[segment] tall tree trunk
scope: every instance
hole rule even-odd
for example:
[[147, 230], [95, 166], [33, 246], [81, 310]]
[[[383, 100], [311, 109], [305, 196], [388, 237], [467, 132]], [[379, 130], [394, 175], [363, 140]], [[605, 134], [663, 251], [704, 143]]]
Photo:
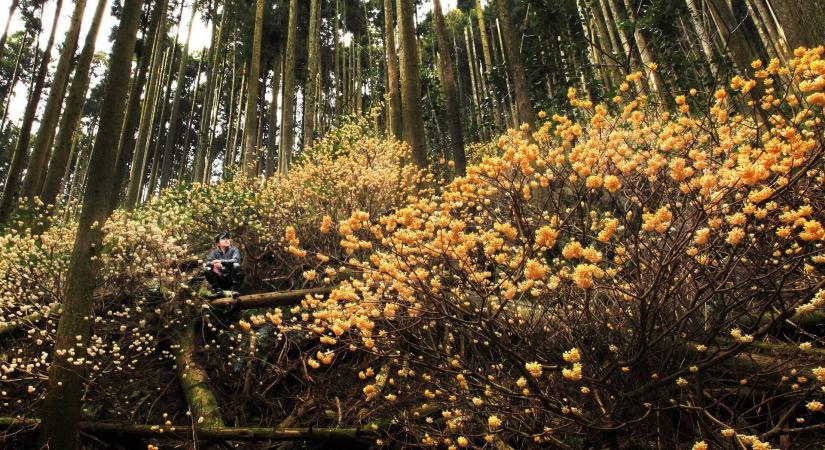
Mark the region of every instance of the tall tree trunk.
[[747, 37], [741, 24], [745, 17], [736, 18], [730, 6], [726, 0], [707, 0], [710, 12], [718, 31], [720, 37], [732, 60], [740, 72], [744, 73], [751, 70], [751, 62], [758, 58], [758, 51], [752, 46], [752, 42]]
[[[576, 4], [582, 31], [588, 44], [588, 59], [590, 71], [595, 77], [596, 71], [603, 86], [607, 87], [611, 85], [609, 76], [601, 62], [602, 48], [599, 43], [599, 38], [592, 25], [592, 12], [583, 2], [583, 0], [577, 0]], [[591, 89], [588, 83], [588, 94]]]
[[603, 38], [609, 41], [613, 57], [618, 64], [625, 64], [626, 61], [623, 55], [615, 29], [613, 28], [606, 0], [588, 0], [589, 5], [592, 10], [598, 26], [600, 34], [602, 34]]
[[92, 315], [94, 283], [99, 269], [98, 257], [102, 247], [103, 227], [114, 206], [109, 191], [114, 188], [116, 152], [123, 117], [142, 2], [138, 0], [125, 0], [120, 23], [113, 46], [108, 77], [101, 110], [101, 122], [90, 160], [89, 171], [95, 174], [87, 185], [66, 281], [66, 288], [56, 335], [52, 360], [49, 369], [48, 388], [41, 412], [40, 444], [49, 446], [50, 450], [72, 450], [76, 448], [81, 399], [84, 389], [84, 366], [71, 361], [75, 349], [85, 353], [91, 332], [91, 322], [87, 319]]
[[63, 0], [57, 0], [54, 19], [51, 31], [36, 78], [33, 81], [33, 86], [29, 100], [27, 104], [19, 134], [8, 170], [0, 203], [0, 223], [6, 223], [14, 208], [16, 191], [26, 158], [31, 137], [31, 130], [44, 85], [53, 46]]
[[483, 72], [483, 68], [477, 53], [477, 48], [474, 37], [472, 22], [470, 22], [467, 27], [469, 31], [469, 46], [467, 50], [471, 52], [469, 60], [474, 75], [474, 79], [477, 84], [476, 89], [478, 99], [477, 108], [480, 128], [479, 126], [481, 140], [485, 141], [489, 138], [487, 118], [485, 112], [487, 104], [487, 93]]
[[[64, 183], [68, 183], [72, 175], [73, 170], [77, 168], [79, 157], [78, 153], [79, 147], [79, 143], [81, 136], [81, 132], [76, 129], [71, 140], [70, 150], [67, 163], [64, 172], [62, 179]], [[64, 193], [68, 191], [65, 186], [61, 189]], [[65, 195], [61, 196], [65, 201]], [[64, 209], [68, 211], [68, 208]]]
[[40, 123], [33, 150], [30, 156], [23, 185], [22, 196], [31, 199], [40, 194], [46, 173], [46, 167], [48, 163], [62, 105], [69, 79], [72, 61], [77, 46], [86, 0], [75, 0], [75, 7], [71, 18], [69, 30], [67, 31], [53, 79], [51, 88]]
[[[169, 50], [169, 58], [164, 77], [166, 81], [163, 98], [159, 105], [159, 109], [157, 131], [154, 140], [154, 149], [152, 153], [152, 162], [146, 192], [147, 190], [146, 201], [154, 196], [156, 182], [159, 175], [162, 155], [162, 144], [165, 140], [166, 124], [168, 120], [168, 108], [172, 90], [173, 75], [173, 70], [178, 41], [179, 27], [172, 47]], [[152, 142], [151, 138], [148, 143]]]
[[786, 55], [776, 47], [759, 12], [754, 7], [751, 1], [745, 0], [745, 3], [750, 17], [760, 38], [769, 58], [776, 58], [784, 62], [786, 61]]
[[286, 48], [286, 60], [284, 70], [284, 85], [282, 97], [282, 120], [278, 170], [278, 174], [285, 175], [289, 172], [294, 142], [294, 128], [296, 100], [295, 85], [295, 59], [298, 27], [297, 26], [298, 0], [290, 0], [287, 43]]
[[202, 182], [206, 177], [205, 175], [208, 171], [206, 166], [208, 157], [207, 151], [207, 147], [209, 132], [211, 125], [211, 117], [213, 93], [215, 86], [215, 72], [217, 56], [222, 46], [223, 37], [223, 30], [227, 13], [227, 9], [225, 5], [222, 11], [220, 24], [217, 28], [213, 28], [213, 35], [211, 40], [210, 55], [210, 60], [207, 69], [207, 80], [206, 87], [204, 91], [205, 95], [203, 103], [196, 150], [193, 173], [193, 182]]
[[266, 96], [265, 96], [268, 77], [268, 70], [263, 70], [262, 70], [258, 100], [258, 118], [256, 144], [257, 151], [256, 164], [256, 176], [262, 174], [262, 168], [261, 164], [264, 156], [263, 153], [263, 142], [264, 122], [267, 116], [266, 111]]
[[[634, 50], [630, 43], [629, 39], [620, 25], [624, 20], [620, 13], [619, 8], [615, 0], [600, 0], [604, 2], [607, 2], [610, 10], [611, 20], [619, 36], [628, 66], [628, 72], [632, 72], [636, 69], [638, 65]], [[641, 79], [636, 79], [635, 82], [636, 88], [639, 94], [643, 94], [647, 92], [645, 85]]]
[[791, 51], [802, 46], [811, 48], [825, 43], [825, 7], [820, 0], [770, 0], [769, 3], [783, 32]]
[[705, 25], [705, 21], [699, 8], [695, 0], [686, 0], [686, 1], [695, 33], [700, 43], [704, 56], [710, 67], [711, 75], [715, 78], [718, 72], [718, 68], [716, 64], [715, 59], [712, 42]]
[[225, 78], [225, 60], [223, 53], [219, 53], [215, 66], [219, 68], [217, 83], [213, 92], [213, 97], [211, 101], [212, 107], [210, 113], [210, 123], [215, 124], [209, 128], [207, 147], [209, 150], [207, 154], [209, 163], [205, 168], [203, 183], [210, 181], [212, 175], [211, 170], [213, 163], [221, 149], [217, 148], [214, 142], [218, 127], [215, 125], [217, 124], [221, 107], [220, 103], [222, 90]]
[[412, 148], [413, 161], [422, 169], [428, 166], [424, 125], [421, 101], [421, 84], [418, 65], [418, 47], [413, 19], [415, 11], [412, 0], [396, 0], [400, 47], [400, 72], [403, 124], [403, 138]]
[[[341, 107], [341, 95], [342, 79], [341, 56], [340, 16], [340, 0], [336, 0], [335, 7], [335, 14], [333, 34], [334, 44], [334, 51], [333, 55], [334, 63], [334, 111], [335, 115], [341, 114], [343, 111]], [[384, 0], [388, 2], [393, 0]]]
[[315, 135], [315, 131], [316, 95], [316, 91], [320, 83], [320, 35], [321, 5], [319, 0], [310, 0], [310, 16], [308, 42], [307, 76], [305, 85], [305, 89], [303, 113], [303, 122], [302, 145], [305, 150], [312, 145]]
[[440, 72], [447, 110], [447, 115], [455, 173], [460, 176], [466, 175], [466, 162], [462, 124], [461, 113], [458, 101], [455, 80], [445, 24], [439, 0], [434, 0], [435, 25], [440, 56]]
[[74, 77], [59, 128], [41, 196], [44, 203], [53, 205], [60, 190], [78, 124], [89, 83], [91, 62], [94, 55], [96, 38], [108, 0], [99, 0], [92, 21], [86, 36], [83, 48], [78, 59]]
[[[510, 72], [508, 69], [505, 73], [505, 78], [507, 89], [507, 96], [509, 103], [511, 124], [513, 128], [518, 128], [518, 114], [514, 97], [512, 90], [512, 84], [510, 78]], [[500, 51], [502, 55], [502, 59], [506, 61], [502, 32], [499, 19], [497, 17], [496, 22], [496, 26]]]
[[282, 53], [280, 45], [271, 61], [273, 76], [271, 82], [272, 91], [270, 101], [270, 107], [268, 119], [268, 124], [269, 134], [267, 140], [267, 152], [265, 170], [265, 177], [268, 178], [272, 176], [274, 172], [276, 162], [277, 146], [276, 136], [278, 111], [278, 99], [280, 91], [282, 64]]
[[3, 34], [0, 37], [0, 59], [2, 59], [5, 50], [5, 46], [7, 39], [8, 35], [8, 31], [15, 12], [19, 4], [19, 0], [13, 0], [9, 8], [8, 18], [7, 19]]
[[533, 125], [534, 117], [525, 70], [522, 61], [518, 43], [515, 36], [515, 32], [510, 14], [509, 0], [497, 0], [501, 31], [504, 39], [504, 48], [507, 55], [508, 67], [513, 81], [519, 125], [524, 124]]
[[257, 176], [257, 161], [259, 157], [259, 152], [256, 145], [258, 120], [257, 107], [259, 99], [259, 85], [261, 54], [261, 46], [263, 22], [264, 0], [256, 0], [255, 22], [252, 53], [248, 81], [248, 95], [246, 117], [244, 133], [244, 146], [242, 156], [242, 163], [245, 175], [250, 179]]
[[776, 51], [783, 59], [787, 63], [792, 53], [784, 37], [777, 27], [778, 26], [768, 4], [766, 4], [766, 0], [746, 0], [750, 8], [755, 8], [759, 15], [769, 37]]
[[185, 70], [188, 63], [191, 33], [199, 1], [195, 0], [192, 4], [192, 10], [187, 29], [187, 33], [178, 68], [177, 77], [171, 112], [169, 120], [169, 129], [167, 133], [164, 147], [162, 167], [160, 178], [160, 188], [163, 189], [168, 185], [172, 168], [173, 151], [177, 138], [178, 121], [180, 113], [180, 105], [185, 76]]
[[399, 77], [398, 62], [396, 53], [395, 36], [395, 17], [393, 5], [393, 0], [384, 0], [384, 32], [387, 85], [388, 130], [396, 139], [401, 139], [403, 135], [403, 126], [401, 104], [401, 99], [399, 89]]
[[653, 51], [647, 41], [642, 29], [638, 24], [634, 7], [630, 0], [624, 0], [629, 19], [632, 23], [634, 28], [634, 38], [640, 53], [641, 60], [648, 77], [652, 82], [652, 88], [665, 110], [671, 101], [668, 89], [661, 75], [658, 71], [651, 68], [655, 61]]
[[[126, 114], [120, 136], [116, 166], [116, 174], [117, 186], [111, 193], [115, 205], [123, 192], [124, 200], [127, 200], [128, 188], [125, 193], [122, 189], [130, 161], [133, 165], [143, 159], [139, 149], [135, 155], [136, 137], [142, 117], [142, 109], [141, 97], [146, 84], [148, 97], [148, 91], [153, 85], [155, 79], [154, 58], [154, 47], [157, 40], [158, 29], [161, 25], [162, 15], [166, 11], [164, 1], [153, 5], [148, 32], [143, 33], [137, 78], [132, 82], [129, 95]], [[149, 83], [147, 84], [147, 77], [149, 77]]]
[[155, 33], [150, 55], [152, 59], [147, 92], [142, 105], [142, 109], [134, 151], [125, 201], [126, 208], [130, 210], [136, 206], [143, 182], [143, 175], [148, 156], [147, 136], [154, 121], [153, 117], [159, 91], [162, 84], [162, 73], [164, 54], [162, 47], [166, 34], [166, 23], [168, 0], [161, 0], [156, 7], [160, 9], [158, 27]]
[[360, 45], [356, 45], [355, 50], [355, 79], [353, 85], [355, 88], [355, 114], [360, 114], [364, 112], [364, 79], [363, 70], [361, 64], [361, 54], [363, 51], [364, 47]]
[[342, 87], [343, 95], [343, 103], [345, 114], [349, 115], [352, 114], [352, 95], [351, 88], [353, 67], [352, 60], [354, 42], [351, 39], [350, 45], [346, 47], [342, 47], [342, 66], [343, 88]]
[[137, 190], [136, 206], [142, 203], [144, 199], [143, 194], [158, 157], [159, 159], [157, 145], [153, 145], [161, 132], [165, 104], [164, 99], [167, 89], [167, 82], [169, 79], [167, 73], [173, 62], [174, 54], [174, 49], [170, 46], [164, 53], [158, 78], [156, 91], [150, 107], [151, 108], [146, 125], [145, 136], [142, 147], [143, 161], [139, 168]]
[[605, 22], [601, 13], [594, 4], [594, 0], [589, 0], [587, 3], [589, 12], [592, 16], [592, 23], [591, 28], [597, 36], [594, 40], [599, 50], [600, 58], [602, 62], [602, 69], [609, 81], [608, 89], [611, 90], [618, 84], [618, 74], [621, 72], [617, 70], [621, 63], [618, 57], [618, 53], [610, 40], [610, 33]]
[[180, 161], [179, 161], [177, 178], [180, 183], [185, 179], [188, 157], [190, 152], [192, 128], [198, 95], [203, 92], [200, 88], [200, 83], [202, 76], [202, 65], [206, 49], [203, 50], [201, 57], [198, 61], [196, 72], [197, 73], [191, 96], [191, 104], [185, 129], [186, 131], [184, 139], [183, 150], [180, 154]]
[[245, 102], [247, 98], [246, 91], [246, 63], [242, 67], [240, 84], [238, 90], [238, 97], [236, 115], [236, 120], [233, 128], [231, 123], [232, 132], [230, 135], [230, 139], [226, 154], [224, 165], [225, 172], [234, 166], [238, 147], [241, 135], [243, 114]]
[[233, 148], [231, 147], [232, 143], [232, 137], [234, 129], [236, 95], [241, 96], [241, 91], [243, 87], [242, 81], [236, 88], [236, 81], [238, 81], [237, 70], [237, 53], [235, 48], [233, 47], [232, 53], [230, 89], [228, 95], [228, 102], [225, 109], [227, 113], [226, 128], [227, 126], [225, 149], [225, 155], [222, 168], [222, 173], [223, 179], [228, 179], [228, 170], [232, 163], [231, 158]]
[[467, 60], [470, 78], [473, 108], [476, 121], [478, 136], [481, 141], [486, 140], [486, 134], [484, 128], [484, 122], [480, 105], [478, 87], [476, 76], [476, 69], [475, 59], [471, 50], [471, 41], [469, 37], [468, 29], [470, 25], [464, 28], [464, 34]]
[[484, 70], [488, 91], [485, 95], [489, 95], [492, 100], [492, 108], [493, 116], [497, 129], [504, 129], [504, 124], [499, 109], [497, 94], [492, 89], [492, 70], [493, 64], [488, 34], [484, 17], [484, 13], [481, 4], [481, 0], [475, 0], [475, 8], [479, 29], [479, 33], [482, 46], [482, 51], [484, 59]]
[[[5, 129], [5, 125], [10, 103], [12, 97], [19, 78], [23, 51], [28, 45], [27, 40], [29, 36], [29, 30], [26, 29], [20, 41], [19, 47], [15, 59], [14, 67], [7, 92], [0, 96], [0, 103], [3, 103], [3, 107], [2, 116], [0, 116], [0, 134], [2, 134]], [[0, 159], [0, 166], [6, 163], [10, 155], [8, 153], [8, 147], [4, 147], [2, 151], [3, 155]]]

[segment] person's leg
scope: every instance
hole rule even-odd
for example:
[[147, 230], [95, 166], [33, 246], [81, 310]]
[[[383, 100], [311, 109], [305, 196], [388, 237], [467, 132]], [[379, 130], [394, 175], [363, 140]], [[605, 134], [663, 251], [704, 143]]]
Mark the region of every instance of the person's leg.
[[241, 269], [241, 265], [235, 262], [230, 269], [230, 276], [232, 284], [231, 290], [237, 291], [243, 283], [244, 275]]
[[222, 277], [217, 273], [210, 269], [204, 270], [204, 276], [209, 284], [210, 290], [215, 291], [221, 290], [220, 285]]

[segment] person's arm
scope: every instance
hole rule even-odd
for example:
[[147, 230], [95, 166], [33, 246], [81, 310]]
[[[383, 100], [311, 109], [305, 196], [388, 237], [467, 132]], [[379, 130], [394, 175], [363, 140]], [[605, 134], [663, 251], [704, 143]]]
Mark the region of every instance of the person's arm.
[[205, 267], [207, 269], [211, 269], [213, 266], [213, 261], [218, 258], [216, 253], [217, 253], [215, 249], [214, 249], [209, 252], [209, 253], [206, 260]]
[[224, 257], [221, 261], [223, 263], [232, 264], [236, 263], [240, 264], [240, 254], [239, 250], [235, 247], [230, 247]]

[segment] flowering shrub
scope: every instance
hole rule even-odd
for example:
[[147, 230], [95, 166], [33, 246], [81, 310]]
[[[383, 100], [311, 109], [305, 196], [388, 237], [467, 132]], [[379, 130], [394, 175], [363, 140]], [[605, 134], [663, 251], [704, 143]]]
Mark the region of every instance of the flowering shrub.
[[[288, 286], [319, 283], [330, 274], [302, 278], [302, 270], [320, 266], [330, 257], [320, 253], [307, 260], [296, 234], [327, 227], [327, 231], [301, 240], [338, 258], [346, 255], [329, 229], [333, 222], [348, 217], [353, 210], [368, 211], [376, 216], [387, 213], [405, 198], [414, 169], [401, 165], [409, 150], [403, 144], [379, 140], [355, 123], [324, 140], [294, 168], [288, 177], [256, 182], [240, 179], [211, 186], [175, 187], [134, 212], [116, 211], [104, 226], [104, 241], [99, 258], [101, 267], [96, 284], [90, 348], [73, 348], [71, 362], [89, 367], [90, 393], [86, 402], [93, 416], [105, 415], [138, 418], [158, 417], [166, 409], [146, 407], [144, 394], [158, 395], [158, 380], [175, 381], [175, 332], [196, 323], [212, 335], [199, 355], [214, 363], [210, 372], [229, 393], [243, 388], [237, 373], [246, 369], [249, 341], [208, 310], [203, 300], [192, 296], [190, 280], [202, 267], [193, 257], [203, 259], [216, 231], [230, 230], [243, 253], [243, 260], [253, 284], [267, 285], [262, 279], [276, 277], [270, 284]], [[31, 416], [37, 413], [38, 400], [42, 398], [73, 243], [76, 223], [40, 213], [31, 213], [46, 224], [44, 232], [36, 234], [22, 226], [11, 228], [0, 239], [5, 252], [0, 262], [0, 328], [15, 327], [15, 333], [2, 333], [4, 354], [12, 356], [0, 360], [0, 416]], [[186, 411], [176, 382], [163, 389], [159, 403], [173, 411]], [[277, 345], [276, 333], [267, 329], [255, 343], [263, 354]]]
[[[570, 91], [570, 104], [589, 119], [584, 124], [556, 114], [534, 131], [511, 131], [497, 141], [502, 156], [486, 158], [438, 194], [418, 196], [382, 217], [358, 210], [334, 226], [349, 259], [341, 261], [364, 276], [340, 286], [327, 298], [306, 297], [299, 323], [278, 323], [282, 331], [301, 328], [317, 334], [323, 347], [306, 362], [317, 369], [358, 350], [377, 355], [376, 366], [361, 372], [363, 402], [371, 403], [371, 418], [393, 417], [415, 436], [416, 445], [461, 447], [508, 443], [516, 448], [658, 441], [673, 449], [689, 443], [764, 448], [784, 435], [810, 442], [820, 428], [825, 370], [822, 366], [822, 338], [807, 331], [825, 304], [823, 229], [825, 62], [822, 48], [799, 51], [788, 68], [774, 61], [749, 79], [735, 78], [729, 88], [716, 91], [706, 115], [693, 114], [684, 97], [677, 97], [678, 113], [658, 115], [643, 98], [614, 100], [617, 110], [583, 101]], [[791, 82], [782, 92], [773, 82], [781, 77]]]
[[[192, 249], [205, 249], [211, 245], [213, 236], [220, 231], [228, 230], [244, 256], [243, 263], [252, 281], [269, 279], [282, 288], [288, 288], [301, 283], [300, 274], [302, 269], [316, 266], [322, 261], [307, 262], [299, 251], [293, 230], [298, 232], [304, 241], [320, 252], [334, 255], [343, 254], [329, 235], [315, 232], [322, 224], [346, 218], [355, 209], [377, 216], [394, 208], [407, 194], [414, 171], [411, 167], [402, 165], [409, 151], [405, 145], [372, 137], [364, 121], [347, 124], [323, 139], [298, 162], [287, 177], [272, 177], [263, 184], [240, 177], [217, 185], [196, 184], [190, 188], [169, 191], [146, 208], [150, 211], [173, 211], [165, 216], [184, 218], [186, 236]], [[265, 283], [251, 288], [265, 288]]]

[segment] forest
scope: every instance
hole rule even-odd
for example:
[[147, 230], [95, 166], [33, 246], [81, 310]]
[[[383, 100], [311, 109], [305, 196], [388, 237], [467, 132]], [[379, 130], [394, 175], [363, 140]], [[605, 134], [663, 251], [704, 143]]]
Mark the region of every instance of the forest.
[[807, 0], [1, 0], [0, 10], [0, 246], [0, 446], [9, 449], [94, 450], [360, 448], [819, 450], [825, 441], [825, 2]]

